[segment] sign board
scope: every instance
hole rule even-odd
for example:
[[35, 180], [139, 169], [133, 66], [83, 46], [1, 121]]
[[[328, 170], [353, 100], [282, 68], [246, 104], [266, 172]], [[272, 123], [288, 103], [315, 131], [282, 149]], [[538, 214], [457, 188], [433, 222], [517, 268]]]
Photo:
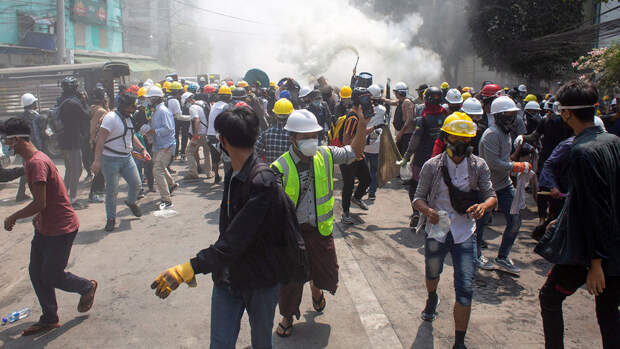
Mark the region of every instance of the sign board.
[[71, 18], [77, 22], [98, 25], [105, 25], [107, 21], [107, 0], [71, 0]]

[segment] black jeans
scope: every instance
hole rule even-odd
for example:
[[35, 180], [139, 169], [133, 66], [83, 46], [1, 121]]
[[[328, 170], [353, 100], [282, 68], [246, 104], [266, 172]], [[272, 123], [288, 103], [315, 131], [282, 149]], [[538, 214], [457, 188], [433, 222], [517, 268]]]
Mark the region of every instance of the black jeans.
[[359, 182], [355, 192], [354, 197], [361, 200], [369, 186], [370, 182], [370, 172], [366, 161], [364, 159], [358, 160], [348, 165], [344, 164], [339, 166], [343, 177], [342, 204], [343, 212], [348, 213], [350, 208], [351, 196], [353, 192], [355, 178], [358, 178]]
[[[91, 183], [90, 191], [89, 195], [89, 199], [92, 199], [94, 195], [101, 195], [105, 193], [105, 182], [102, 171], [100, 170], [99, 172], [95, 174], [93, 179]], [[94, 145], [92, 149], [94, 153]]]
[[91, 173], [91, 166], [94, 160], [94, 147], [92, 147], [88, 140], [84, 141], [83, 140], [83, 144], [81, 148], [82, 154], [81, 152], [82, 158], [82, 164], [86, 172], [90, 175]]
[[412, 133], [407, 133], [409, 134], [404, 134], [399, 140], [396, 145], [401, 155], [404, 156], [408, 148], [410, 140], [412, 136]]
[[[190, 121], [181, 121], [175, 119], [175, 134], [176, 140], [175, 157], [179, 155], [179, 150], [182, 155], [185, 155], [186, 148], [188, 143], [188, 135], [189, 131]], [[181, 142], [178, 141], [181, 140]]]
[[[562, 307], [562, 303], [566, 297], [571, 295], [586, 282], [588, 270], [583, 266], [561, 265], [555, 265], [549, 275], [539, 294], [545, 339], [545, 347], [549, 349], [564, 348], [563, 340], [564, 330]], [[595, 297], [595, 307], [604, 349], [620, 348], [620, 313], [618, 309], [620, 298], [620, 277], [613, 277], [605, 275], [605, 282], [606, 287], [601, 295]]]
[[79, 293], [83, 295], [90, 291], [92, 287], [91, 281], [80, 277], [65, 271], [70, 254], [72, 245], [78, 231], [69, 234], [57, 236], [48, 236], [39, 234], [36, 230], [31, 246], [31, 250], [29, 270], [30, 277], [36, 294], [42, 309], [41, 322], [50, 323], [55, 323], [59, 321], [57, 313], [58, 308], [56, 299], [55, 290], [57, 288], [67, 292]]

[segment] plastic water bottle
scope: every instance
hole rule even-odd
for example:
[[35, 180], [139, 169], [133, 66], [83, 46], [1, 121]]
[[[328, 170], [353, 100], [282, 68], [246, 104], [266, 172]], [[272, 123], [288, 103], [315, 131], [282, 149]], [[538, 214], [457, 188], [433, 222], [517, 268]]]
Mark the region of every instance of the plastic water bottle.
[[5, 319], [10, 323], [12, 323], [27, 317], [31, 314], [31, 310], [29, 308], [25, 308], [20, 310], [19, 310], [12, 313], [8, 316], [8, 320], [7, 318], [3, 318], [2, 321], [4, 325], [5, 323]]

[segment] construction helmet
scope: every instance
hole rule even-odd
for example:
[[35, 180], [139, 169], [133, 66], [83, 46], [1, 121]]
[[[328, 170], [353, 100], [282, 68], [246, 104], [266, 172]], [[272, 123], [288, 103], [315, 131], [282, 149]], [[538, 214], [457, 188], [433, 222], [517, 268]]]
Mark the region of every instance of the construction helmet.
[[376, 99], [380, 99], [381, 97], [381, 87], [375, 83], [367, 88], [368, 92], [370, 92], [371, 96], [371, 98]]
[[206, 94], [214, 93], [216, 92], [216, 88], [214, 86], [210, 85], [206, 85], [203, 90], [203, 93]]
[[445, 95], [446, 101], [450, 104], [459, 104], [463, 103], [463, 99], [461, 94], [458, 90], [458, 89], [453, 88], [448, 90], [446, 96]]
[[525, 102], [529, 102], [533, 101], [537, 102], [537, 98], [536, 96], [532, 94], [528, 94], [523, 101]]
[[280, 98], [275, 104], [273, 110], [274, 113], [278, 115], [288, 115], [292, 113], [294, 109], [293, 105], [291, 101], [285, 98]]
[[524, 110], [535, 110], [540, 111], [541, 109], [539, 104], [535, 101], [530, 101], [525, 105]]
[[444, 122], [441, 128], [442, 131], [452, 135], [464, 137], [475, 137], [477, 130], [477, 126], [467, 114], [462, 112], [455, 112], [447, 117]]
[[149, 79], [146, 80], [143, 84], [143, 86], [146, 86], [147, 88], [153, 85], [154, 85], [154, 84], [153, 80], [149, 78]]
[[148, 89], [148, 88], [144, 86], [142, 87], [138, 90], [137, 95], [140, 98], [145, 96]]
[[462, 92], [464, 93], [467, 92], [471, 92], [471, 87], [466, 86], [462, 88]]
[[246, 98], [248, 96], [247, 93], [246, 89], [241, 87], [239, 87], [232, 91], [232, 98], [238, 100]]
[[407, 95], [408, 91], [408, 87], [406, 83], [404, 82], [399, 82], [395, 84], [393, 90], [394, 91], [404, 96]]
[[448, 82], [443, 82], [440, 87], [441, 87], [442, 91], [444, 89], [449, 89], [450, 87]]
[[470, 98], [472, 98], [472, 95], [468, 92], [464, 92], [462, 95], [463, 101], [465, 101]]
[[189, 97], [190, 98], [194, 98], [194, 93], [188, 92], [184, 92], [181, 97], [181, 105], [185, 105]]
[[276, 83], [274, 81], [270, 81], [269, 86], [275, 88], [276, 87]]
[[237, 102], [234, 106], [236, 108], [241, 107], [248, 108], [252, 110], [252, 109], [247, 103], [243, 101], [241, 101]]
[[165, 79], [165, 81], [170, 82], [174, 81], [172, 80], [174, 79], [170, 76], [167, 76]]
[[232, 85], [231, 87], [230, 85], [230, 90], [233, 91], [236, 89], [236, 86]]
[[225, 86], [224, 85], [220, 87], [218, 91], [218, 95], [227, 95], [232, 96], [232, 92], [230, 88], [231, 87]]
[[464, 112], [469, 115], [482, 115], [484, 114], [482, 106], [479, 100], [473, 97], [464, 101], [462, 108], [463, 112]]
[[602, 101], [604, 102], [609, 101], [610, 97], [608, 95], [604, 95], [606, 96], [603, 96]]
[[341, 98], [346, 99], [351, 98], [353, 92], [350, 86], [346, 85], [348, 86], [343, 86], [340, 90], [339, 94]]
[[480, 91], [482, 97], [486, 97], [485, 98], [498, 96], [498, 92], [499, 94], [501, 90], [501, 88], [499, 85], [495, 84], [487, 84], [482, 88], [481, 93]]
[[21, 96], [21, 106], [24, 107], [28, 107], [35, 103], [37, 100], [37, 99], [33, 94], [29, 93], [26, 93]]
[[442, 92], [439, 88], [435, 86], [431, 86], [425, 91], [424, 95], [425, 103], [427, 103], [433, 105], [440, 105], [442, 101], [443, 97]]
[[172, 83], [171, 82], [166, 80], [163, 84], [163, 90], [165, 90], [165, 92], [169, 93], [171, 91], [171, 87]]
[[227, 82], [226, 80], [226, 85], [230, 87], [233, 86], [234, 86], [234, 84], [232, 80], [228, 80]]
[[493, 101], [491, 105], [491, 109], [490, 114], [495, 114], [507, 112], [515, 112], [520, 110], [515, 103], [510, 97], [506, 96], [500, 96]]
[[324, 128], [319, 125], [315, 116], [313, 113], [305, 109], [293, 111], [289, 116], [286, 124], [284, 128], [287, 131], [297, 133], [307, 133], [320, 132]]
[[249, 86], [249, 85], [246, 81], [242, 80], [241, 80], [237, 82], [236, 86], [239, 87], [245, 88]]
[[523, 84], [522, 84], [518, 86], [518, 91], [522, 93], [527, 93], [527, 87]]
[[162, 86], [160, 83], [156, 83], [152, 86], [156, 86], [160, 88], [161, 90]]
[[150, 97], [163, 97], [164, 95], [164, 94], [161, 88], [155, 85], [150, 87], [149, 87], [147, 91], [146, 92], [145, 97], [149, 98]]
[[314, 90], [310, 87], [307, 86], [301, 87], [299, 94], [298, 93], [299, 98], [303, 98], [309, 95]]
[[170, 90], [176, 91], [183, 90], [183, 86], [180, 82], [176, 81], [173, 81], [170, 86]]
[[61, 88], [65, 91], [76, 91], [79, 85], [79, 83], [77, 79], [73, 76], [66, 76], [61, 82]]

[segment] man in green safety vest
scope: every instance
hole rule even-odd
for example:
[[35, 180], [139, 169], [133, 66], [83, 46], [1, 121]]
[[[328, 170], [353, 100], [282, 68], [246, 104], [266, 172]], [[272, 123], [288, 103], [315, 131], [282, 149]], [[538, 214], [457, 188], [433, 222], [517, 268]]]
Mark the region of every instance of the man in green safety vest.
[[[271, 164], [272, 168], [281, 174], [283, 187], [297, 208], [297, 215], [301, 230], [310, 258], [311, 269], [310, 282], [314, 310], [322, 312], [326, 304], [322, 289], [335, 294], [338, 282], [338, 266], [332, 234], [334, 222], [334, 213], [333, 176], [334, 164], [348, 164], [363, 157], [366, 135], [374, 129], [366, 130], [369, 118], [360, 118], [358, 130], [350, 146], [339, 147], [319, 146], [319, 133], [323, 131], [316, 118], [310, 111], [304, 109], [291, 112], [284, 129], [289, 133], [291, 145], [288, 151]], [[283, 338], [291, 335], [294, 314], [299, 320], [300, 314], [299, 306], [302, 298], [303, 283], [290, 283], [281, 287], [279, 309], [283, 317], [277, 329], [277, 334]], [[357, 115], [363, 115], [361, 104], [353, 107]]]

